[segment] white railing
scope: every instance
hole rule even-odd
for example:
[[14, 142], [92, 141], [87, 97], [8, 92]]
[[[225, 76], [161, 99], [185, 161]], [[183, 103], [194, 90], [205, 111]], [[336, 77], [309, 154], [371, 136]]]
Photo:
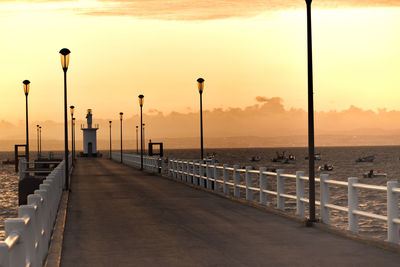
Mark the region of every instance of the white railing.
[[[305, 219], [306, 213], [306, 206], [310, 201], [305, 195], [305, 184], [310, 179], [304, 175], [304, 172], [298, 171], [296, 175], [284, 174], [284, 170], [278, 170], [274, 172], [267, 171], [266, 167], [262, 167], [258, 170], [252, 170], [252, 167], [240, 168], [237, 164], [230, 168], [226, 163], [221, 166], [217, 163], [200, 161], [169, 159], [167, 172], [169, 176], [179, 180], [218, 192], [222, 191], [225, 195], [232, 195], [237, 198], [241, 198], [241, 191], [245, 191], [244, 196], [247, 201], [254, 201], [253, 193], [257, 192], [259, 196], [258, 202], [262, 205], [265, 205], [275, 197], [276, 203], [277, 210], [285, 211], [285, 203], [288, 198], [296, 202], [296, 215]], [[321, 221], [326, 224], [330, 224], [330, 212], [334, 210], [348, 213], [348, 228], [353, 233], [358, 234], [359, 230], [359, 225], [358, 220], [360, 216], [387, 222], [387, 241], [395, 244], [399, 244], [399, 227], [400, 223], [399, 212], [399, 197], [400, 189], [396, 181], [391, 181], [387, 182], [387, 186], [378, 186], [359, 183], [357, 178], [349, 178], [347, 182], [342, 181], [330, 180], [328, 174], [322, 174], [320, 178], [316, 178], [315, 181], [320, 184], [320, 201], [316, 201], [316, 206], [320, 206], [320, 211]], [[360, 210], [358, 202], [358, 189], [377, 191], [384, 191], [387, 195], [387, 207], [386, 211], [387, 215], [382, 215]], [[330, 203], [330, 185], [343, 187], [347, 187], [348, 195], [348, 207], [336, 205]], [[296, 190], [295, 194], [290, 194], [285, 191], [285, 180], [292, 180], [296, 182]], [[267, 190], [267, 179], [273, 179], [276, 184], [276, 190]], [[258, 187], [252, 183], [257, 180]], [[253, 179], [254, 175], [258, 178]]]
[[56, 217], [59, 204], [65, 182], [65, 171], [64, 167], [65, 161], [62, 161], [46, 178], [40, 186], [38, 190], [35, 190], [33, 194], [28, 195], [27, 200], [27, 205], [21, 205], [18, 209], [18, 217], [5, 220], [5, 233], [6, 239], [0, 242], [0, 266], [8, 267], [9, 266], [15, 267], [24, 266], [42, 266], [47, 255], [51, 236]]
[[[146, 170], [151, 171], [155, 173], [160, 173], [161, 171], [164, 167], [163, 166], [164, 162], [162, 158], [146, 156], [144, 154], [143, 159], [143, 168]], [[141, 164], [141, 158], [140, 154], [132, 153], [133, 154], [127, 153], [123, 153], [122, 158], [123, 158], [122, 162], [127, 165], [130, 166], [140, 168]], [[120, 152], [112, 152], [111, 156], [114, 161], [121, 162], [121, 156]]]

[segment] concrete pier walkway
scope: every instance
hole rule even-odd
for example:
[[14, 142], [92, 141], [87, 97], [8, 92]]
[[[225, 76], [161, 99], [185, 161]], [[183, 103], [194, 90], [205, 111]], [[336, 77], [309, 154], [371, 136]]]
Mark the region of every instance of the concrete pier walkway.
[[77, 160], [74, 174], [71, 179], [72, 184], [68, 207], [62, 254], [62, 266], [192, 266], [400, 266], [400, 255], [330, 234], [314, 228], [307, 228], [296, 222], [178, 183], [119, 164], [106, 159], [92, 159], [82, 158]]

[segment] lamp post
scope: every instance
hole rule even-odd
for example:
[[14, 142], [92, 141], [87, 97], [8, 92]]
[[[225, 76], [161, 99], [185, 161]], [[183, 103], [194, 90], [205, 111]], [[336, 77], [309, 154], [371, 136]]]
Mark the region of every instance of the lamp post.
[[138, 96], [139, 100], [140, 110], [140, 117], [141, 133], [141, 166], [140, 170], [143, 170], [143, 119], [142, 112], [144, 100], [144, 96], [142, 94]]
[[138, 151], [138, 126], [136, 126], [136, 153], [139, 154]]
[[69, 62], [70, 53], [71, 53], [69, 49], [65, 48], [64, 48], [59, 51], [61, 59], [61, 63], [64, 74], [64, 124], [65, 146], [64, 156], [65, 160], [65, 189], [69, 191], [69, 178], [68, 157], [68, 135], [67, 114], [67, 73]]
[[76, 150], [75, 141], [75, 117], [72, 118], [73, 124], [72, 122], [73, 128], [73, 145], [72, 149], [73, 147], [72, 156], [74, 162], [75, 160], [75, 151], [76, 153], [75, 148]]
[[26, 101], [26, 149], [25, 151], [26, 153], [25, 158], [26, 156], [26, 161], [29, 162], [29, 135], [28, 118], [28, 97], [30, 86], [30, 82], [29, 80], [25, 80], [23, 81], [23, 85]]
[[111, 135], [112, 121], [109, 121], [109, 138], [110, 140], [109, 145], [110, 149], [109, 147], [109, 152], [110, 156], [109, 154], [110, 159], [112, 159], [112, 154], [111, 156], [112, 150], [112, 144], [111, 140], [112, 142]]
[[121, 144], [120, 151], [120, 158], [121, 156], [120, 162], [123, 163], [123, 150], [122, 135], [122, 124], [123, 116], [123, 112], [118, 113], [120, 114], [120, 141], [121, 139], [120, 146]]
[[201, 161], [204, 157], [203, 148], [203, 124], [202, 107], [202, 95], [204, 88], [204, 79], [202, 78], [198, 78], [200, 79], [197, 79], [198, 84], [198, 88], [200, 96], [200, 129], [201, 147]]
[[39, 160], [39, 154], [40, 156], [39, 151], [40, 147], [39, 146], [39, 141], [40, 143], [39, 138], [39, 125], [35, 125], [37, 126], [37, 157]]
[[308, 71], [308, 135], [309, 169], [309, 218], [307, 222], [307, 226], [311, 226], [316, 221], [315, 214], [315, 161], [314, 144], [314, 117], [313, 94], [313, 76], [312, 53], [312, 35], [311, 12], [311, 6], [312, 0], [306, 0], [307, 10], [307, 37]]
[[42, 130], [41, 132], [42, 126], [39, 126], [39, 157], [41, 157], [42, 145], [42, 141], [41, 143], [42, 139], [41, 136]]
[[71, 122], [71, 143], [72, 159], [72, 165], [74, 161], [74, 131], [73, 127], [74, 128], [73, 122], [74, 116], [73, 118], [74, 112], [75, 107], [72, 105], [70, 106]]
[[145, 133], [145, 123], [143, 123], [143, 142], [142, 140], [143, 144], [143, 154], [146, 154], [146, 148]]

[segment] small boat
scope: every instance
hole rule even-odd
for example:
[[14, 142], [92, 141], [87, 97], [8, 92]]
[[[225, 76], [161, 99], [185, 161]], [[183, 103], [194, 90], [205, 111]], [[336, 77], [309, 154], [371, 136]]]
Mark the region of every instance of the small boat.
[[331, 164], [325, 164], [318, 167], [319, 172], [320, 171], [332, 171], [333, 169], [333, 165]]
[[386, 179], [387, 175], [386, 173], [382, 171], [374, 170], [371, 169], [371, 170], [363, 174], [364, 178], [370, 178], [381, 177], [385, 177]]
[[359, 157], [356, 161], [357, 163], [362, 162], [373, 162], [375, 158], [375, 155], [368, 155], [370, 156], [363, 157]]
[[277, 152], [276, 151], [277, 156], [270, 161], [275, 162], [283, 163], [287, 164], [294, 163], [296, 162], [296, 159], [294, 155], [293, 154], [289, 154], [289, 156], [287, 156], [286, 157], [285, 152], [284, 150], [281, 154]]
[[255, 162], [257, 162], [261, 160], [261, 157], [259, 156], [255, 156], [251, 157], [250, 161]]
[[3, 163], [1, 164], [6, 165], [15, 164], [15, 161], [13, 160], [8, 159], [1, 162]]
[[[314, 156], [314, 159], [317, 160], [321, 160], [321, 154], [320, 153], [316, 153]], [[308, 160], [310, 158], [307, 156], [306, 155], [305, 160]]]

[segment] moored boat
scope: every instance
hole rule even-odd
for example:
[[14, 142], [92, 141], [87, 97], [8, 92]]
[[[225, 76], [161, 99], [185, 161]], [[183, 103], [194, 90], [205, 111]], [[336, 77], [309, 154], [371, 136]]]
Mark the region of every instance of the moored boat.
[[364, 178], [368, 178], [383, 177], [387, 177], [387, 174], [386, 173], [382, 171], [374, 170], [371, 169], [371, 170], [363, 174]]

